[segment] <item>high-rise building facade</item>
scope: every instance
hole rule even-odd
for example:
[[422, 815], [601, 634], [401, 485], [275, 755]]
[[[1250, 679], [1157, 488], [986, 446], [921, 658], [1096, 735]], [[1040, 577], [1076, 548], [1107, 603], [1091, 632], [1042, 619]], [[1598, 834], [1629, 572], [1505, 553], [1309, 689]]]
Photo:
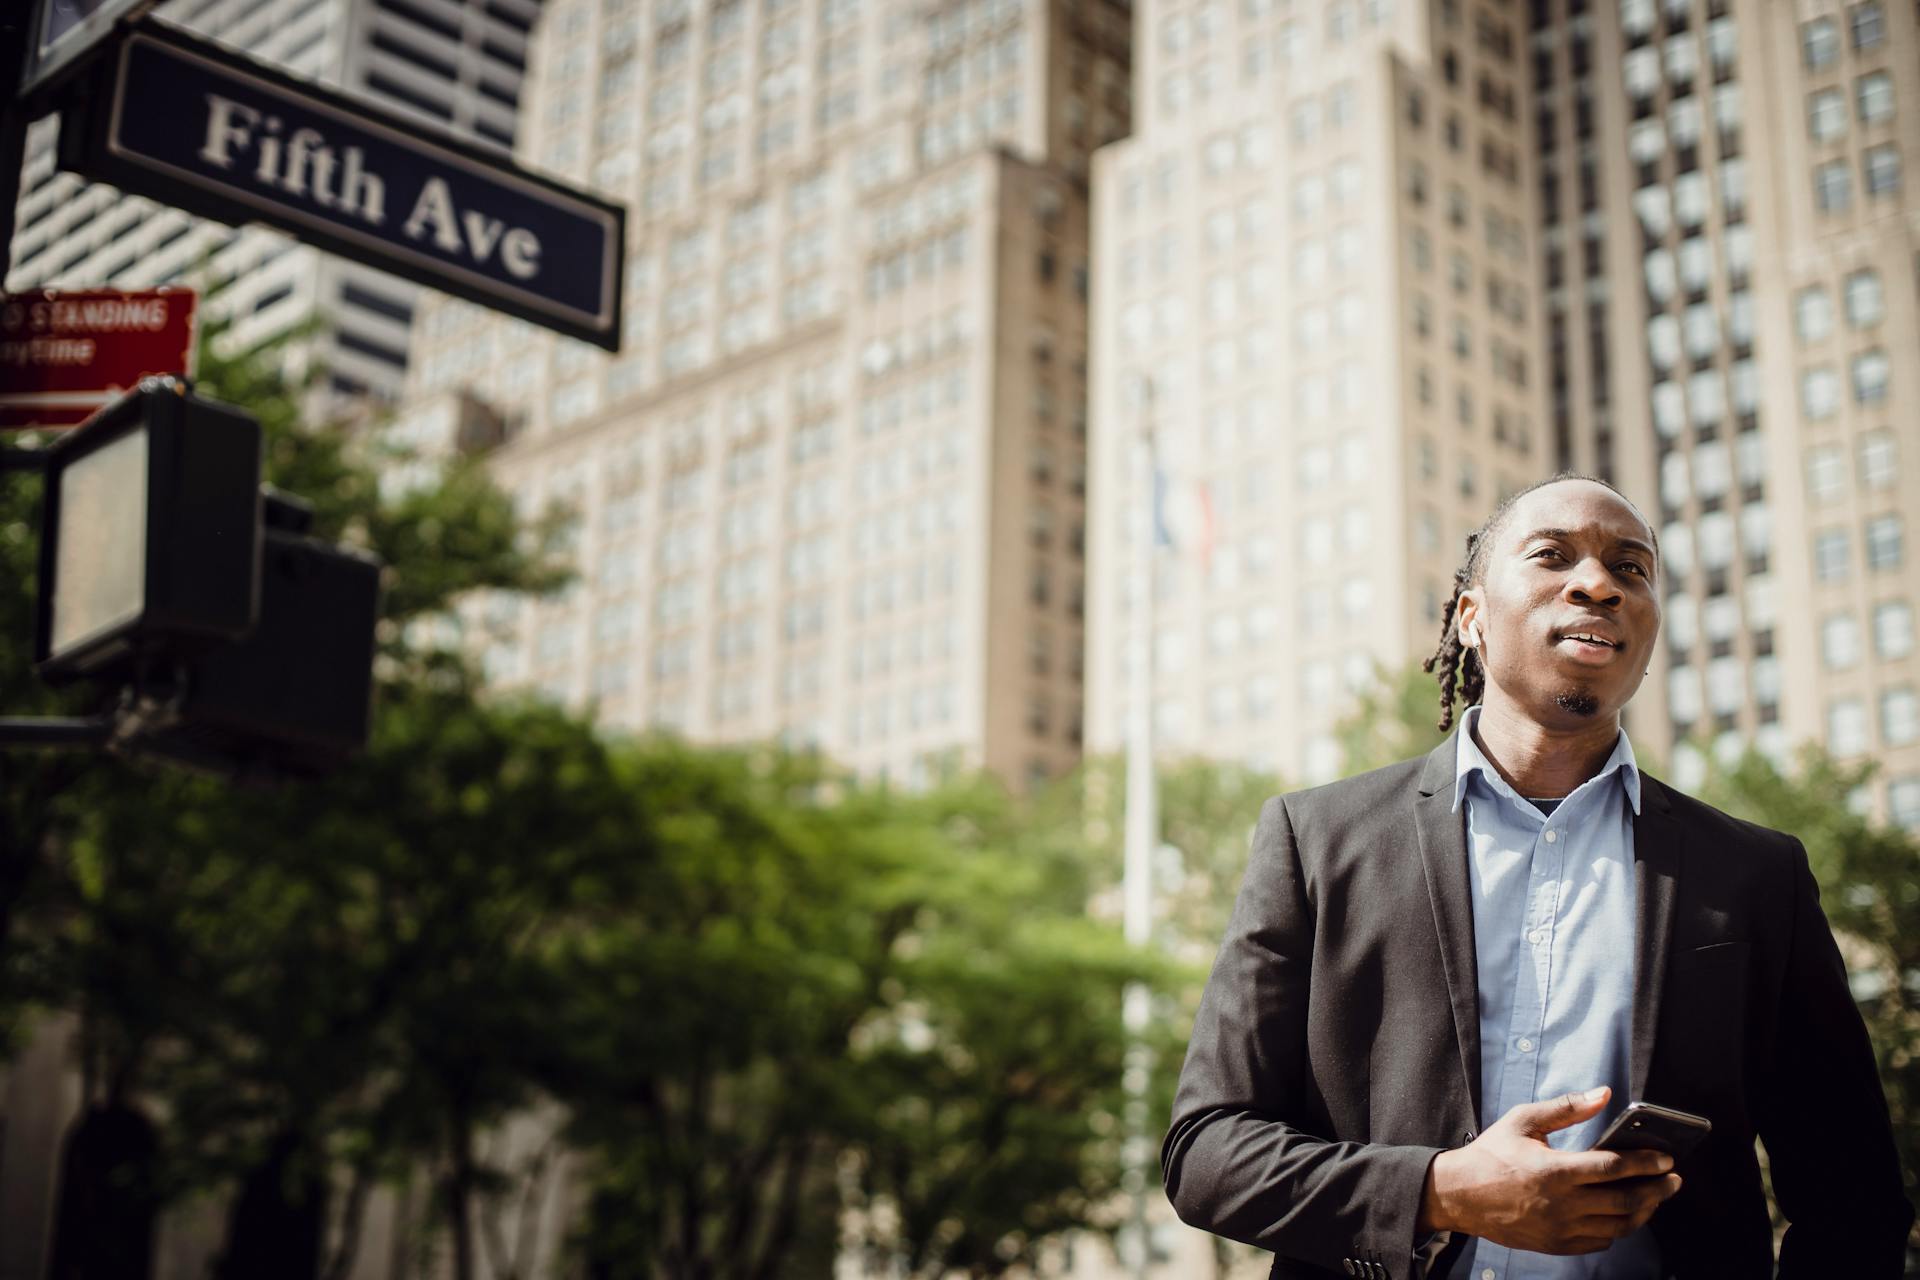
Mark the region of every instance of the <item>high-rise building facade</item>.
[[1128, 457], [1139, 432], [1151, 428], [1164, 494], [1190, 493], [1210, 522], [1191, 521], [1183, 546], [1157, 554], [1153, 598], [1153, 721], [1161, 751], [1232, 756], [1300, 780], [1328, 780], [1342, 765], [1332, 728], [1377, 671], [1432, 651], [1465, 537], [1495, 501], [1549, 467], [1523, 17], [1507, 5], [1341, 0], [1308, 8], [1263, 0], [1201, 0], [1140, 10], [1136, 134], [1098, 157], [1094, 196], [1095, 288], [1088, 737], [1097, 748], [1118, 746], [1128, 704], [1126, 564], [1140, 503]]
[[524, 158], [630, 204], [624, 343], [614, 356], [438, 297], [422, 307], [402, 438], [445, 440], [466, 388], [497, 409], [509, 437], [490, 457], [494, 473], [533, 513], [556, 502], [570, 509], [580, 581], [560, 599], [476, 608], [488, 675], [497, 686], [538, 688], [617, 727], [668, 726], [705, 741], [774, 738], [817, 746], [864, 772], [919, 783], [950, 763], [985, 764], [1018, 783], [1063, 771], [1080, 747], [1087, 270], [1085, 183], [1091, 151], [1127, 128], [1128, 13], [1111, 3], [979, 0], [937, 8], [877, 0], [738, 0], [707, 6], [627, 0], [549, 0], [530, 80]]
[[1206, 0], [1141, 9], [1136, 135], [1102, 154], [1096, 182], [1089, 741], [1115, 746], [1124, 722], [1128, 443], [1150, 418], [1167, 487], [1205, 486], [1214, 526], [1200, 551], [1161, 553], [1155, 592], [1155, 721], [1166, 748], [1241, 755], [1304, 781], [1329, 777], [1339, 760], [1329, 729], [1377, 660], [1393, 668], [1430, 652], [1463, 539], [1503, 492], [1567, 466], [1622, 484], [1660, 531], [1666, 563], [1666, 643], [1626, 720], [1637, 741], [1691, 785], [1710, 751], [1730, 755], [1752, 742], [1782, 761], [1805, 739], [1884, 767], [1862, 804], [1909, 825], [1920, 823], [1920, 709], [1913, 635], [1916, 429], [1890, 412], [1900, 378], [1920, 377], [1911, 138], [1920, 137], [1914, 13], [1876, 0], [1790, 11], [1731, 0], [1530, 0], [1530, 4], [1287, 5]]
[[[402, 390], [417, 285], [298, 244], [276, 231], [214, 223], [55, 168], [57, 120], [50, 116], [31, 128], [6, 287], [145, 287], [173, 283], [204, 288], [206, 313], [230, 322], [234, 342], [249, 346], [318, 318], [320, 326], [293, 351], [296, 363], [315, 361], [324, 372], [321, 395], [393, 401]], [[160, 16], [289, 72], [363, 98], [398, 116], [504, 151], [512, 148], [529, 41], [541, 0], [170, 0], [155, 10]]]
[[1732, 757], [1751, 742], [1784, 762], [1806, 740], [1849, 760], [1878, 759], [1883, 772], [1858, 800], [1881, 817], [1920, 827], [1920, 672], [1913, 641], [1917, 570], [1907, 542], [1920, 491], [1911, 465], [1920, 431], [1891, 412], [1899, 382], [1920, 376], [1911, 139], [1920, 135], [1914, 13], [1876, 0], [1789, 10], [1731, 0], [1624, 0], [1588, 11], [1580, 0], [1534, 0], [1531, 16], [1556, 453], [1576, 466], [1614, 466], [1660, 524], [1667, 571], [1666, 645], [1640, 701], [1656, 711], [1639, 725], [1684, 786], [1700, 776], [1707, 752]]

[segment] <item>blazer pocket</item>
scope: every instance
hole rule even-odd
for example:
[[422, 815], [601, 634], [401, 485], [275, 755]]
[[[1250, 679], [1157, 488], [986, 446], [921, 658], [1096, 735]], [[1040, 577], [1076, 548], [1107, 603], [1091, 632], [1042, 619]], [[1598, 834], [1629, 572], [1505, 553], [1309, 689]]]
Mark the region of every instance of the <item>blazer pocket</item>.
[[1751, 947], [1746, 939], [1718, 941], [1674, 952], [1662, 1002], [1659, 1055], [1678, 1096], [1710, 1097], [1722, 1093], [1727, 1085], [1727, 1048], [1743, 1043], [1749, 1028], [1748, 1005], [1751, 996], [1749, 966]]
[[1747, 939], [1733, 939], [1708, 943], [1676, 952], [1676, 958], [1717, 958], [1724, 954], [1732, 954], [1737, 950], [1742, 953], [1749, 946]]

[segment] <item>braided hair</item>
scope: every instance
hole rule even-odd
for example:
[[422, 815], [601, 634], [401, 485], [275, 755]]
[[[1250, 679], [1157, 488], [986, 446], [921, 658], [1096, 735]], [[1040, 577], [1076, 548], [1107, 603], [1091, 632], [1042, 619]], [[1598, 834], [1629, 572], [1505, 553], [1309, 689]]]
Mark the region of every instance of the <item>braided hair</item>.
[[[1456, 697], [1463, 708], [1479, 704], [1484, 694], [1486, 674], [1480, 654], [1462, 643], [1455, 623], [1463, 591], [1483, 581], [1489, 546], [1503, 529], [1511, 509], [1520, 498], [1537, 489], [1563, 481], [1580, 480], [1599, 484], [1615, 492], [1632, 507], [1632, 501], [1607, 479], [1572, 471], [1562, 471], [1505, 497], [1480, 528], [1466, 535], [1466, 556], [1455, 572], [1452, 596], [1442, 608], [1440, 639], [1435, 653], [1423, 661], [1422, 669], [1438, 678], [1441, 709], [1437, 727], [1443, 734], [1453, 727]], [[1657, 530], [1641, 515], [1653, 537], [1654, 555], [1658, 556]]]

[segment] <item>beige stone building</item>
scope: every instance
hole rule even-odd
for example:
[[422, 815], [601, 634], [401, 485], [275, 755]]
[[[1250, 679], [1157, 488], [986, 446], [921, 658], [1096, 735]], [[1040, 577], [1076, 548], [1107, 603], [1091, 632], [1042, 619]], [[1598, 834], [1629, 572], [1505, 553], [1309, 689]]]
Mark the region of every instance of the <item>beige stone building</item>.
[[560, 601], [477, 611], [489, 673], [497, 686], [538, 688], [623, 728], [666, 724], [704, 741], [772, 738], [817, 745], [864, 772], [914, 784], [952, 760], [988, 765], [1017, 782], [1061, 772], [1080, 751], [1089, 154], [1127, 127], [1128, 15], [1115, 5], [983, 0], [939, 7], [837, 0], [686, 4], [550, 2], [531, 76], [522, 158], [631, 203], [625, 340], [613, 357], [443, 299], [423, 307], [403, 432], [427, 440], [447, 430], [456, 389], [470, 389], [502, 414], [509, 440], [492, 455], [495, 474], [533, 511], [557, 501], [573, 509], [581, 583]]
[[1668, 574], [1666, 649], [1636, 707], [1635, 729], [1687, 784], [1699, 776], [1706, 752], [1733, 754], [1751, 742], [1784, 760], [1805, 740], [1883, 767], [1858, 802], [1885, 819], [1920, 827], [1920, 719], [1913, 640], [1916, 575], [1907, 532], [1920, 492], [1909, 461], [1920, 436], [1890, 410], [1898, 383], [1920, 375], [1915, 299], [1916, 200], [1906, 176], [1919, 130], [1913, 11], [1875, 1], [1786, 7], [1719, 0], [1698, 4], [1630, 0], [1588, 11], [1574, 0], [1539, 0], [1531, 14], [1556, 453], [1583, 466], [1612, 467], [1660, 523]]
[[1205, 490], [1213, 533], [1156, 556], [1154, 721], [1161, 750], [1229, 755], [1307, 782], [1333, 778], [1342, 763], [1331, 729], [1376, 670], [1431, 651], [1464, 536], [1499, 496], [1549, 468], [1533, 154], [1529, 145], [1523, 18], [1509, 7], [1344, 0], [1309, 8], [1251, 0], [1207, 0], [1140, 11], [1136, 134], [1096, 160], [1090, 542], [1088, 741], [1098, 749], [1118, 746], [1126, 710], [1124, 565], [1134, 504], [1128, 454], [1149, 419], [1168, 491]]
[[1095, 749], [1118, 745], [1125, 704], [1123, 575], [1131, 507], [1126, 450], [1142, 419], [1139, 388], [1150, 376], [1158, 452], [1171, 486], [1205, 485], [1214, 517], [1210, 552], [1161, 552], [1155, 597], [1155, 721], [1164, 749], [1236, 755], [1308, 782], [1333, 776], [1339, 757], [1329, 731], [1376, 660], [1393, 666], [1430, 653], [1464, 534], [1509, 490], [1567, 465], [1613, 477], [1660, 527], [1668, 569], [1667, 644], [1627, 718], [1638, 743], [1690, 785], [1710, 752], [1755, 744], [1784, 760], [1805, 739], [1886, 766], [1862, 804], [1909, 825], [1920, 823], [1920, 703], [1916, 703], [1909, 514], [1916, 509], [1915, 429], [1890, 413], [1899, 379], [1918, 375], [1911, 139], [1917, 138], [1914, 13], [1878, 2], [1789, 8], [1720, 0], [1322, 5], [1203, 0], [1140, 10], [1135, 136], [1099, 156], [1095, 185], [1088, 736]]

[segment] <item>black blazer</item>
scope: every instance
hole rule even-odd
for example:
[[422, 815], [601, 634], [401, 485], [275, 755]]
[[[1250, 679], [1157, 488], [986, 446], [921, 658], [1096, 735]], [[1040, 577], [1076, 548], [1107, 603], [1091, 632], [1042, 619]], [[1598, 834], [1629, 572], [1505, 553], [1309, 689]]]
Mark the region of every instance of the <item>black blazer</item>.
[[[1457, 743], [1453, 736], [1426, 757], [1266, 802], [1235, 909], [1200, 1004], [1162, 1155], [1166, 1191], [1181, 1218], [1194, 1226], [1276, 1252], [1275, 1277], [1409, 1277], [1426, 1170], [1437, 1151], [1471, 1141], [1479, 1119], [1480, 1058], [1476, 957], [1464, 814], [1450, 812]], [[1766, 1144], [1778, 1204], [1791, 1223], [1779, 1255], [1781, 1277], [1899, 1277], [1913, 1211], [1906, 1198], [1872, 1051], [1798, 839], [1735, 819], [1643, 775], [1641, 812], [1634, 822], [1637, 904], [1631, 1097], [1706, 1115], [1713, 1135], [1678, 1166], [1685, 1185], [1651, 1220], [1668, 1272], [1681, 1279], [1772, 1275], [1773, 1243], [1754, 1142]], [[1436, 1275], [1465, 1249], [1457, 1240]]]

